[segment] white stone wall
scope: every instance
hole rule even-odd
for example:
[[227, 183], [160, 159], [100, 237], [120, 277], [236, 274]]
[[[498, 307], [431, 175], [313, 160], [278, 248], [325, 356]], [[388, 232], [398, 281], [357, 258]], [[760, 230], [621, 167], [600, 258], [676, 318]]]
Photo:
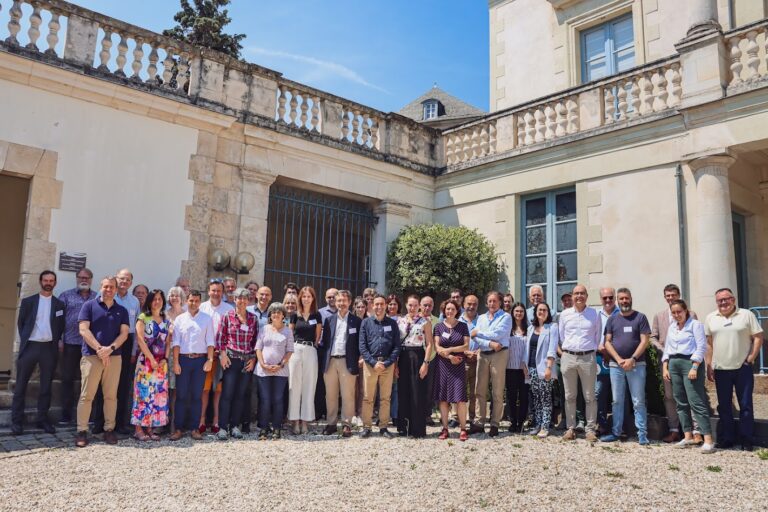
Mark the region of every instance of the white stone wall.
[[[184, 228], [185, 206], [192, 201], [192, 183], [188, 179], [189, 158], [197, 146], [197, 130], [161, 121], [7, 81], [0, 81], [0, 140], [51, 150], [59, 153], [55, 178], [63, 183], [61, 207], [52, 211], [50, 241], [56, 244], [56, 263], [59, 251], [86, 252], [88, 265], [98, 277], [127, 266], [133, 270], [136, 282], [167, 289], [179, 274], [181, 261], [187, 258], [190, 234]], [[58, 291], [74, 286], [74, 273], [60, 272]]]

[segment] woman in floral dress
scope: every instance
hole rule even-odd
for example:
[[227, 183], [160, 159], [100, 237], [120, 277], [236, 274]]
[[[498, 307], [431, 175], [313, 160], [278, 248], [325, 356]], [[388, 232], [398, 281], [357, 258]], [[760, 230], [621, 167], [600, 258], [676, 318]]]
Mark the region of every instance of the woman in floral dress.
[[156, 289], [148, 294], [144, 309], [137, 319], [136, 336], [140, 352], [137, 361], [134, 384], [134, 396], [131, 422], [135, 427], [135, 438], [141, 441], [158, 440], [159, 436], [154, 432], [155, 428], [165, 426], [168, 422], [168, 359], [171, 337], [171, 324], [165, 314], [165, 296], [161, 290]]

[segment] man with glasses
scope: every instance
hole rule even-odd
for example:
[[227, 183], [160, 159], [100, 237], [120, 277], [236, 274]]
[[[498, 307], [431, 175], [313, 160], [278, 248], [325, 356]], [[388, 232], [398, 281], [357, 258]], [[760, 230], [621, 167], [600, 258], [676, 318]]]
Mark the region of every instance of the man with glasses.
[[538, 304], [544, 301], [544, 294], [543, 287], [538, 285], [532, 285], [529, 290], [529, 302], [531, 305], [526, 311], [528, 319], [529, 325], [533, 322], [535, 309]]
[[718, 309], [707, 316], [705, 322], [705, 332], [709, 349], [706, 354], [707, 378], [715, 383], [718, 402], [718, 412], [722, 428], [716, 447], [720, 449], [732, 448], [736, 440], [736, 429], [732, 411], [732, 395], [735, 388], [739, 409], [739, 432], [742, 450], [752, 451], [754, 423], [753, 404], [754, 374], [752, 366], [759, 353], [763, 340], [763, 331], [755, 315], [751, 311], [737, 307], [735, 297], [729, 288], [722, 288], [716, 292], [715, 297]]
[[231, 277], [225, 277], [222, 282], [224, 289], [224, 294], [223, 300], [234, 308], [235, 304], [234, 293], [237, 287], [237, 283], [235, 279]]
[[65, 291], [60, 294], [59, 299], [65, 304], [65, 326], [63, 341], [59, 343], [62, 404], [62, 412], [59, 424], [66, 427], [71, 424], [74, 418], [73, 413], [75, 405], [75, 381], [80, 375], [80, 363], [83, 339], [79, 331], [78, 316], [84, 303], [95, 298], [97, 294], [92, 288], [93, 272], [89, 269], [84, 267], [76, 273], [76, 287]]
[[[596, 354], [596, 362], [600, 369], [596, 378], [596, 383], [595, 396], [598, 408], [597, 419], [598, 423], [599, 435], [608, 434], [611, 430], [607, 418], [612, 398], [611, 380], [609, 366], [607, 359], [608, 354], [605, 347], [605, 332], [601, 330], [599, 348]], [[615, 315], [619, 314], [620, 310], [616, 303], [616, 292], [614, 288], [605, 287], [600, 289], [600, 298], [602, 306], [598, 311], [603, 328], [608, 325], [608, 320]], [[583, 410], [583, 396], [576, 407]], [[576, 429], [579, 430], [582, 425], [578, 424]]]

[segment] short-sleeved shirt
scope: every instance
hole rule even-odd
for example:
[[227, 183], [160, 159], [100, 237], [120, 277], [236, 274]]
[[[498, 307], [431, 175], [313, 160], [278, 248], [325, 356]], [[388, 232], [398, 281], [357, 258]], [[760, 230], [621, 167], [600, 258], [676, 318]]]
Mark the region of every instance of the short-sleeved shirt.
[[[630, 315], [626, 316], [620, 314], [616, 314], [609, 317], [604, 331], [604, 335], [611, 334], [611, 343], [616, 351], [623, 360], [632, 357], [635, 351], [640, 344], [642, 334], [650, 335], [651, 329], [646, 316], [640, 312], [634, 311]], [[645, 361], [645, 352], [637, 358], [638, 362]]]
[[95, 298], [97, 294], [94, 290], [89, 290], [88, 298], [83, 297], [77, 288], [73, 288], [62, 293], [59, 298], [65, 305], [65, 320], [64, 343], [71, 345], [79, 345], [83, 344], [83, 339], [79, 332], [79, 324], [78, 319], [79, 313], [84, 303]]
[[[261, 350], [263, 359], [266, 365], [271, 365], [280, 364], [287, 352], [294, 352], [294, 347], [293, 334], [288, 327], [283, 327], [279, 331], [274, 329], [270, 324], [259, 330], [256, 346], [256, 350]], [[274, 376], [279, 377], [289, 377], [289, 369], [287, 365], [275, 373], [268, 373], [262, 368], [260, 364], [256, 364], [255, 372], [257, 376], [262, 377]]]
[[727, 318], [718, 311], [710, 313], [705, 319], [705, 334], [712, 337], [713, 356], [712, 361], [713, 369], [730, 370], [739, 369], [744, 363], [752, 348], [751, 336], [764, 332], [753, 312], [739, 307], [732, 315]]
[[[101, 296], [98, 296], [94, 299], [86, 302], [81, 309], [78, 318], [78, 322], [86, 321], [90, 322], [89, 328], [98, 343], [103, 346], [110, 346], [120, 334], [121, 326], [124, 325], [129, 326], [129, 312], [115, 300], [110, 308], [103, 302]], [[85, 356], [95, 355], [96, 353], [85, 341], [82, 345], [82, 354]], [[123, 347], [121, 346], [114, 351], [112, 355], [120, 355]]]
[[306, 321], [303, 316], [301, 316], [296, 313], [291, 316], [290, 323], [294, 325], [294, 336], [295, 340], [309, 341], [314, 343], [316, 339], [316, 329], [318, 325], [322, 327], [323, 320], [322, 315], [318, 312], [310, 314]]

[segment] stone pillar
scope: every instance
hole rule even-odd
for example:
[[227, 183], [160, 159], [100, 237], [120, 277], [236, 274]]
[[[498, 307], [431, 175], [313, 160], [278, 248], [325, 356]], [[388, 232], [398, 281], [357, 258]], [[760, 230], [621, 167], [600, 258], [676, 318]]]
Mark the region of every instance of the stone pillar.
[[721, 30], [721, 27], [718, 21], [717, 0], [689, 0], [688, 4], [689, 8], [689, 17], [688, 21], [689, 25], [686, 38], [696, 37], [704, 34]]
[[728, 169], [736, 159], [727, 153], [697, 158], [689, 162], [696, 184], [696, 244], [693, 250], [696, 255], [696, 283], [691, 292], [692, 305], [699, 313], [701, 318], [709, 311], [714, 310], [715, 306], [713, 297], [716, 290], [727, 286], [736, 293], [737, 287], [730, 193], [729, 188]]
[[250, 279], [256, 280], [260, 285], [264, 282], [267, 235], [267, 225], [269, 202], [269, 188], [277, 178], [277, 174], [267, 169], [249, 168], [241, 168], [242, 184], [242, 192], [240, 218], [240, 223], [237, 252], [249, 252], [254, 256], [255, 264], [248, 275], [237, 276], [239, 285]]
[[390, 200], [385, 200], [376, 207], [374, 212], [378, 217], [378, 222], [374, 234], [374, 240], [371, 258], [371, 280], [377, 283], [376, 289], [382, 293], [386, 291], [386, 262], [389, 245], [397, 236], [402, 228], [411, 224], [411, 205]]

